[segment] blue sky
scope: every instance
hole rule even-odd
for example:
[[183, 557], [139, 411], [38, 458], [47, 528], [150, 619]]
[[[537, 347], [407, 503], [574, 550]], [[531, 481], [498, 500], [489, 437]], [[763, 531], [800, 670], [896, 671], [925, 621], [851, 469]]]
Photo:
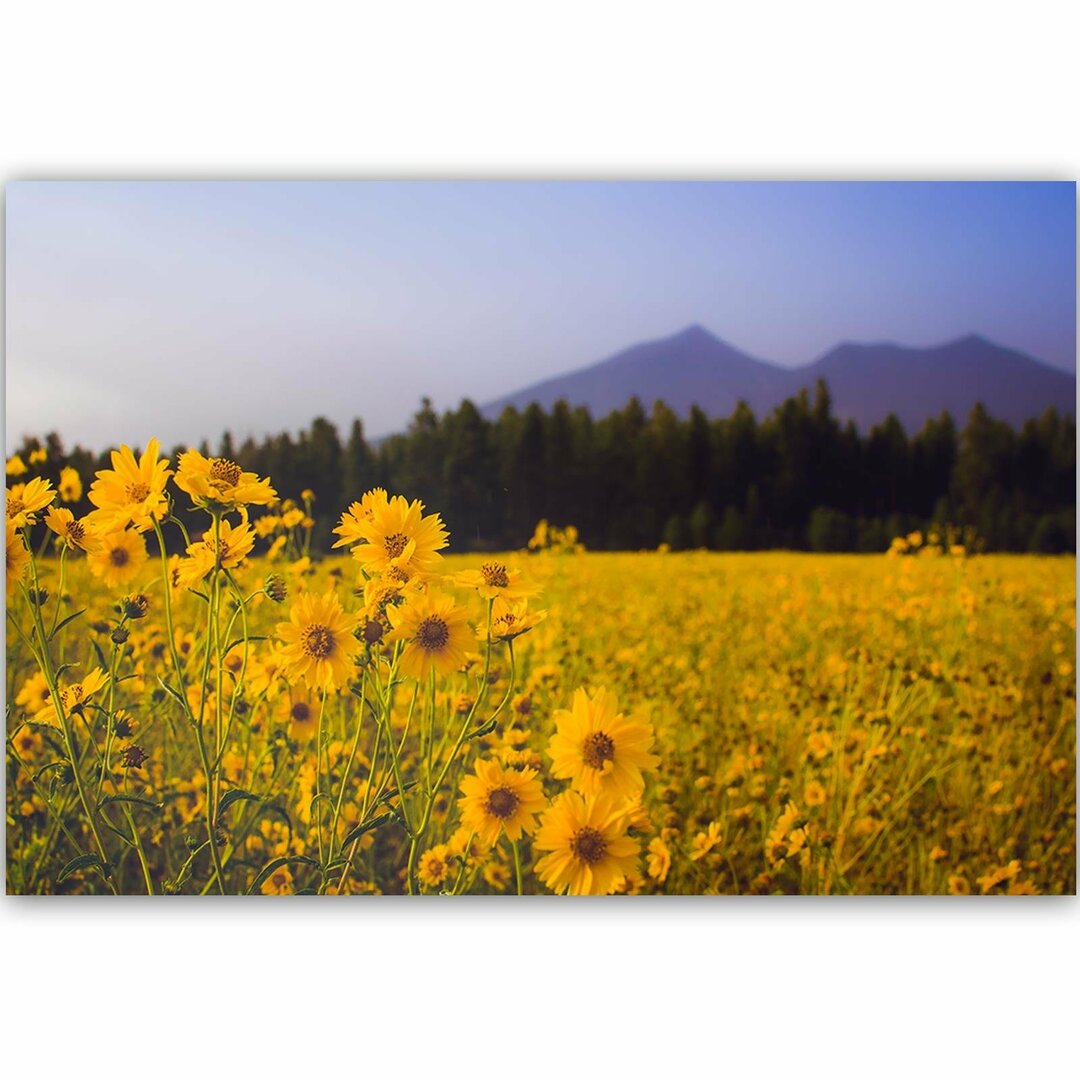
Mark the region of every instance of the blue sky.
[[1076, 362], [1075, 187], [1072, 183], [246, 182], [23, 182], [6, 186], [7, 447], [27, 432], [59, 431], [66, 442], [96, 447], [159, 435], [167, 446], [233, 431], [236, 436], [297, 429], [323, 414], [343, 427], [359, 415], [372, 436], [402, 428], [425, 393], [445, 408], [467, 396], [480, 403], [696, 322], [756, 357], [788, 366], [806, 364], [843, 339], [929, 346], [973, 331], [1070, 371]]

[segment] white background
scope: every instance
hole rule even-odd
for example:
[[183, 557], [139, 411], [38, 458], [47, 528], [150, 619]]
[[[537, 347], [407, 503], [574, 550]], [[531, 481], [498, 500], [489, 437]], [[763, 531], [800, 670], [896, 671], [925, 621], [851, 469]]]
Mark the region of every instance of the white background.
[[[1080, 171], [1075, 3], [655, 3], [217, 3], [27, 3], [6, 12], [0, 82], [2, 176], [432, 176], [1076, 179]], [[540, 902], [88, 902], [5, 898], [0, 904], [3, 1057], [8, 1075], [38, 1074], [243, 1075], [413, 1073], [599, 1076], [1048, 1076], [1074, 1067], [1079, 910], [1075, 898], [937, 902], [917, 899]]]

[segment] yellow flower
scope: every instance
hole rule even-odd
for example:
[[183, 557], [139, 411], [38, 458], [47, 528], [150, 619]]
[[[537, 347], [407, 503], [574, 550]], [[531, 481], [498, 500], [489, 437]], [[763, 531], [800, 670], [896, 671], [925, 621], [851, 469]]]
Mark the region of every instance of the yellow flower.
[[401, 673], [421, 680], [433, 669], [440, 674], [450, 674], [459, 669], [465, 661], [468, 647], [471, 643], [467, 613], [456, 605], [452, 597], [433, 590], [426, 593], [413, 596], [406, 604], [388, 607], [386, 613], [393, 629], [386, 639], [388, 643], [406, 641], [399, 663]]
[[968, 880], [963, 876], [954, 874], [948, 876], [948, 888], [951, 895], [970, 895], [971, 890], [971, 886]]
[[456, 583], [462, 587], [475, 589], [483, 599], [494, 599], [499, 596], [505, 600], [519, 600], [535, 596], [539, 591], [538, 587], [521, 582], [521, 571], [508, 569], [502, 562], [491, 560], [483, 563], [479, 570], [469, 570], [458, 573], [455, 577]]
[[49, 701], [50, 693], [44, 673], [37, 671], [24, 681], [15, 699], [17, 705], [28, 713], [35, 713]]
[[998, 885], [1011, 880], [1019, 874], [1021, 867], [1019, 860], [1013, 859], [1004, 867], [996, 867], [984, 875], [976, 878], [976, 882], [980, 887], [981, 893], [986, 894]]
[[37, 477], [27, 483], [15, 485], [7, 490], [6, 503], [6, 517], [17, 528], [35, 524], [38, 513], [53, 502], [56, 494], [49, 480]]
[[721, 829], [720, 824], [714, 821], [709, 824], [707, 831], [697, 833], [692, 841], [690, 857], [692, 861], [701, 860], [720, 840]]
[[99, 470], [88, 494], [89, 501], [97, 508], [88, 515], [88, 521], [95, 530], [103, 532], [120, 529], [131, 523], [140, 532], [151, 529], [155, 520], [161, 520], [169, 509], [164, 487], [171, 472], [167, 458], [159, 459], [159, 441], [155, 438], [150, 440], [143, 453], [137, 461], [133, 452], [126, 444], [111, 453], [112, 470]]
[[43, 448], [39, 447], [29, 452], [29, 464], [32, 465], [44, 464], [48, 459], [47, 451]]
[[630, 800], [640, 794], [644, 787], [643, 770], [653, 770], [659, 763], [659, 758], [649, 752], [655, 740], [651, 725], [635, 717], [619, 714], [615, 696], [602, 687], [590, 698], [583, 688], [575, 692], [572, 711], [556, 710], [554, 716], [556, 731], [548, 744], [548, 754], [553, 763], [552, 774], [559, 779], [570, 779], [574, 788], [588, 795], [602, 792]]
[[281, 711], [288, 724], [289, 737], [298, 742], [306, 742], [314, 736], [318, 727], [319, 701], [314, 694], [294, 687], [287, 698], [282, 698]]
[[79, 501], [82, 497], [83, 487], [80, 475], [74, 467], [65, 466], [61, 469], [58, 486], [58, 490], [62, 501], [70, 503]]
[[647, 872], [650, 878], [661, 884], [665, 882], [671, 867], [671, 853], [664, 840], [659, 837], [654, 837], [648, 845], [647, 866]]
[[213, 527], [206, 530], [200, 539], [187, 547], [187, 557], [179, 561], [177, 569], [177, 583], [184, 588], [192, 588], [216, 566], [226, 569], [234, 569], [246, 558], [254, 546], [255, 532], [248, 523], [246, 513], [242, 512], [243, 519], [239, 525], [234, 526], [224, 517], [220, 519], [216, 541]]
[[544, 814], [533, 842], [534, 849], [548, 853], [536, 862], [535, 871], [540, 880], [555, 893], [577, 895], [607, 895], [619, 888], [636, 869], [639, 852], [639, 842], [627, 835], [628, 823], [624, 808], [603, 793], [587, 798], [574, 791], [565, 791]]
[[451, 868], [449, 847], [445, 844], [440, 844], [429, 849], [420, 856], [418, 868], [418, 876], [423, 885], [428, 888], [436, 888], [444, 884], [449, 876]]
[[476, 835], [486, 844], [493, 846], [503, 831], [511, 841], [517, 842], [524, 833], [532, 833], [535, 828], [535, 816], [544, 808], [546, 801], [535, 768], [505, 769], [496, 761], [477, 760], [473, 774], [463, 778], [460, 787], [463, 797], [458, 800], [463, 826]]
[[303, 677], [309, 684], [326, 689], [347, 683], [353, 672], [352, 656], [355, 644], [351, 633], [356, 624], [356, 617], [345, 613], [335, 593], [329, 590], [320, 597], [307, 593], [302, 593], [292, 605], [289, 622], [278, 623], [277, 635], [285, 644], [282, 650], [283, 672], [288, 679]]
[[87, 562], [93, 574], [102, 579], [110, 588], [125, 584], [137, 577], [147, 560], [146, 544], [137, 531], [130, 529], [121, 529], [98, 537], [92, 550], [88, 552]]
[[97, 539], [84, 522], [75, 519], [71, 511], [62, 507], [50, 507], [45, 518], [45, 524], [54, 533], [70, 548], [78, 548], [85, 551], [91, 551], [97, 544]]
[[359, 502], [353, 502], [346, 511], [342, 513], [339, 526], [332, 530], [341, 538], [334, 543], [333, 548], [353, 545], [367, 542], [366, 535], [361, 532], [361, 526], [371, 522], [377, 509], [381, 510], [388, 505], [388, 495], [384, 488], [375, 488], [364, 494]]
[[817, 780], [812, 780], [806, 786], [804, 790], [804, 801], [807, 806], [814, 807], [824, 805], [827, 799], [827, 792], [825, 787]]
[[782, 864], [784, 860], [805, 848], [808, 839], [804, 825], [800, 824], [801, 815], [794, 803], [789, 802], [766, 838], [765, 847], [765, 856], [771, 866], [776, 867]]
[[284, 865], [274, 870], [262, 883], [260, 887], [260, 893], [264, 895], [291, 895], [293, 891], [293, 877], [291, 871]]
[[6, 591], [9, 596], [15, 591], [16, 586], [25, 574], [30, 561], [30, 555], [24, 543], [22, 536], [18, 533], [12, 520], [8, 518], [6, 522]]
[[[81, 681], [59, 688], [60, 701], [64, 714], [69, 716], [89, 703], [90, 699], [108, 683], [108, 676], [97, 666]], [[32, 722], [56, 727], [60, 727], [60, 718], [54, 702], [49, 701], [32, 717]]]
[[[492, 640], [511, 641], [533, 628], [546, 617], [547, 611], [528, 612], [526, 599], [512, 604], [499, 596], [492, 605], [491, 634]], [[487, 626], [477, 626], [477, 637], [482, 641], [487, 641]]]
[[442, 561], [438, 551], [448, 545], [448, 534], [438, 514], [423, 516], [423, 505], [418, 499], [410, 503], [402, 496], [395, 496], [384, 503], [380, 500], [373, 503], [370, 520], [355, 521], [355, 533], [366, 542], [354, 547], [353, 554], [369, 575], [385, 573], [393, 568], [409, 571], [413, 575], [430, 576]]
[[6, 468], [6, 476], [19, 476], [24, 475], [29, 470], [19, 454], [16, 454], [7, 459]]
[[245, 505], [268, 505], [277, 497], [268, 479], [260, 480], [254, 472], [246, 472], [236, 463], [221, 457], [207, 458], [194, 448], [179, 455], [176, 483], [179, 488], [189, 494], [196, 505], [211, 510], [236, 509]]

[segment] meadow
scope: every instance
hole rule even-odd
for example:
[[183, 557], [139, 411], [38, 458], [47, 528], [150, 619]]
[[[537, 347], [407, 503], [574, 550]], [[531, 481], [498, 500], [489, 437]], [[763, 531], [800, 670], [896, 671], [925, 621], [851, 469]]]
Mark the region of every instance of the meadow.
[[[265, 479], [194, 452], [166, 465], [153, 444], [141, 458], [123, 455], [90, 491], [97, 510], [80, 523], [64, 510], [62, 493], [23, 478], [7, 492], [7, 890], [14, 893], [293, 894], [629, 893], [634, 894], [972, 894], [1075, 893], [1075, 558], [972, 554], [963, 546], [917, 536], [880, 555], [680, 552], [588, 553], [572, 530], [541, 525], [526, 551], [458, 556], [436, 509], [376, 491], [341, 509], [340, 552], [324, 557], [310, 550], [310, 492], [282, 502]], [[184, 535], [181, 553], [162, 554], [164, 534]]]

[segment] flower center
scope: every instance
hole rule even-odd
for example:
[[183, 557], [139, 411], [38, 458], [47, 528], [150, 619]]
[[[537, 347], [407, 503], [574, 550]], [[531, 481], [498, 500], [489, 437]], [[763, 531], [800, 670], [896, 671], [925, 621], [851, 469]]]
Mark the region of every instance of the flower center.
[[582, 756], [586, 765], [597, 770], [602, 769], [606, 762], [614, 759], [614, 743], [610, 736], [602, 732], [594, 732], [586, 737], [582, 745]]
[[304, 702], [297, 702], [292, 707], [290, 711], [290, 715], [292, 719], [300, 723], [308, 722], [311, 714], [311, 710], [308, 704]]
[[410, 539], [405, 534], [399, 533], [394, 533], [385, 537], [384, 542], [385, 549], [389, 558], [394, 559], [400, 557], [404, 551]]
[[109, 560], [114, 567], [124, 567], [129, 561], [129, 552], [124, 548], [118, 547], [112, 549], [109, 554]]
[[575, 833], [570, 842], [571, 853], [578, 859], [591, 865], [602, 859], [606, 853], [607, 845], [601, 833], [596, 829], [586, 826]]
[[9, 495], [7, 502], [7, 517], [15, 517], [23, 512], [25, 505], [24, 501], [18, 497], [13, 497]]
[[67, 529], [68, 534], [72, 541], [76, 543], [82, 542], [85, 537], [85, 529], [82, 523], [74, 520], [68, 524]]
[[490, 587], [505, 588], [509, 586], [509, 581], [507, 569], [503, 564], [496, 562], [487, 562], [481, 565], [481, 574], [485, 584]]
[[330, 656], [334, 649], [335, 641], [330, 629], [322, 625], [312, 624], [303, 630], [300, 641], [303, 651], [315, 659], [325, 659]]
[[519, 795], [508, 787], [504, 786], [490, 791], [485, 802], [485, 811], [492, 816], [501, 819], [509, 818], [514, 814], [520, 802]]
[[137, 503], [146, 500], [150, 493], [150, 489], [148, 485], [141, 481], [130, 483], [126, 488], [125, 492], [129, 501]]
[[212, 458], [209, 473], [211, 481], [216, 481], [222, 485], [230, 487], [235, 486], [240, 480], [242, 473], [241, 466], [227, 459], [221, 458]]
[[432, 615], [424, 619], [417, 628], [415, 640], [422, 648], [433, 651], [442, 649], [447, 645], [449, 638], [449, 628], [446, 622], [440, 617]]

